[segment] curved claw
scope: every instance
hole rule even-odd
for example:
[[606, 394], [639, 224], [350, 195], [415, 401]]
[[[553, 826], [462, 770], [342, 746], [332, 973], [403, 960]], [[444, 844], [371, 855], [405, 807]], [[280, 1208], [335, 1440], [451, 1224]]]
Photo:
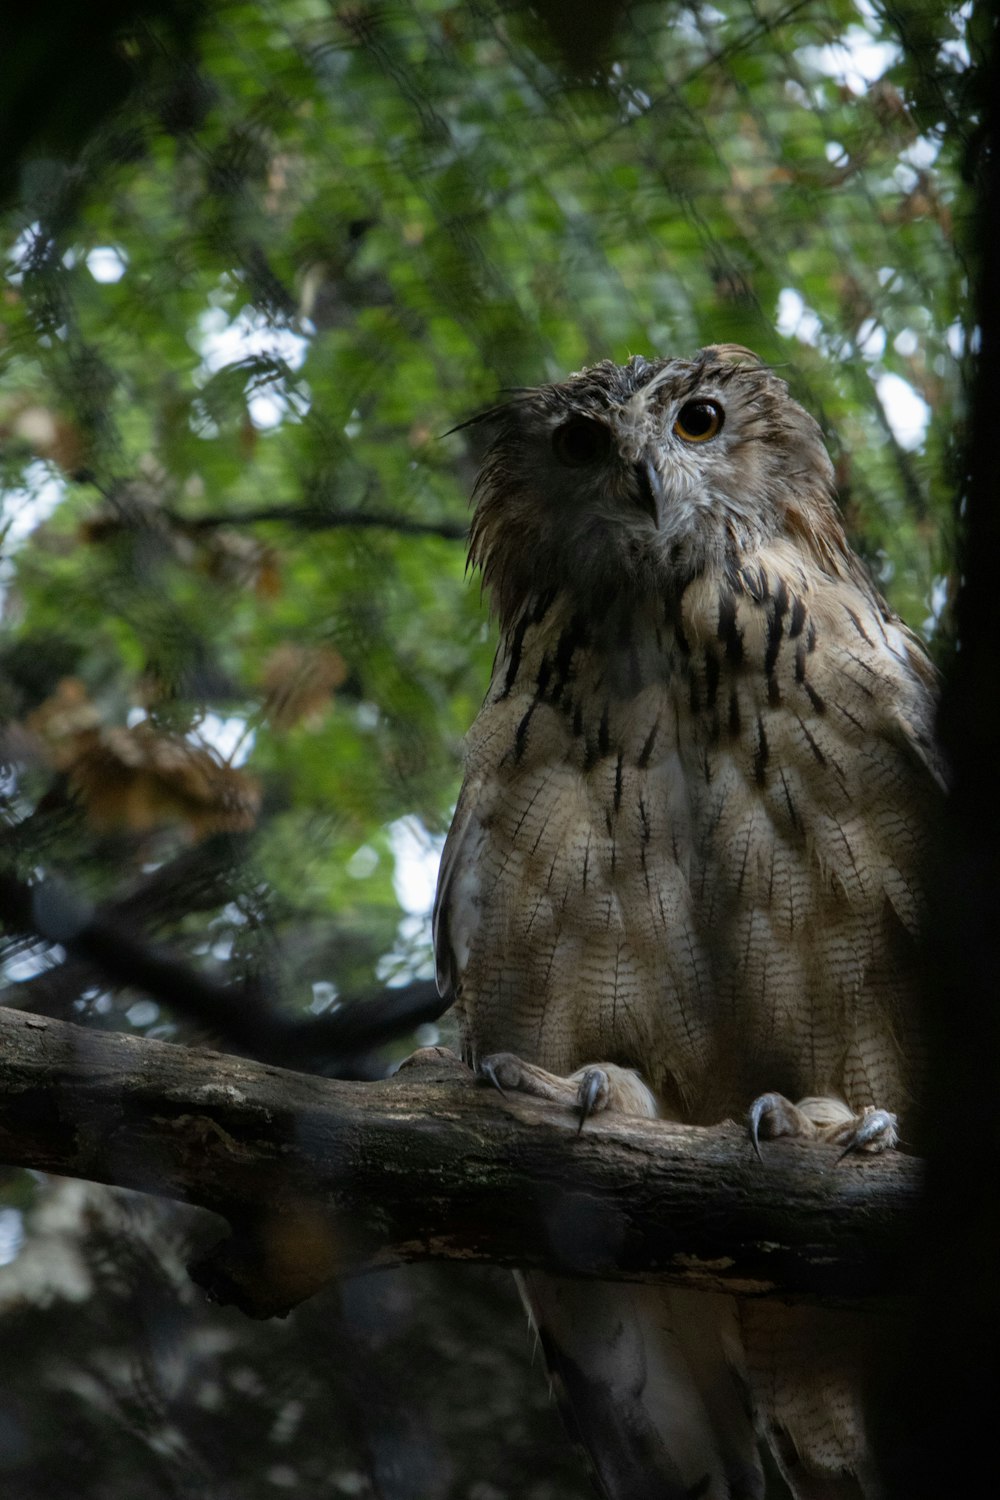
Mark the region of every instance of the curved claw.
[[889, 1149], [895, 1145], [897, 1140], [897, 1120], [894, 1114], [886, 1110], [874, 1109], [859, 1122], [852, 1131], [846, 1145], [837, 1158], [838, 1162], [854, 1152], [871, 1150], [878, 1151]]
[[506, 1098], [507, 1094], [500, 1080], [492, 1056], [481, 1060], [477, 1070], [478, 1076], [493, 1086]]
[[602, 1070], [595, 1068], [587, 1071], [580, 1083], [578, 1097], [580, 1116], [576, 1134], [581, 1132], [586, 1121], [595, 1110], [599, 1102], [608, 1089], [608, 1077]]
[[755, 1153], [759, 1161], [763, 1164], [763, 1157], [760, 1149], [759, 1132], [762, 1119], [775, 1107], [775, 1103], [779, 1096], [772, 1094], [764, 1094], [757, 1097], [753, 1102], [748, 1113], [748, 1128]]

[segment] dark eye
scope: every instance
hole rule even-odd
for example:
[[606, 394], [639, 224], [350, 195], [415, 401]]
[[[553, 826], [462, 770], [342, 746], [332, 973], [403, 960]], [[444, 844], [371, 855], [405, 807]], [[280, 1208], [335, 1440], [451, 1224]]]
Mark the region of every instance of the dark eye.
[[717, 402], [705, 399], [689, 401], [678, 412], [673, 429], [674, 433], [684, 441], [694, 443], [706, 442], [713, 438], [721, 431], [724, 421], [724, 411]]
[[597, 464], [607, 457], [611, 449], [611, 434], [606, 425], [596, 420], [582, 417], [573, 417], [554, 430], [552, 437], [553, 450], [560, 462], [571, 467], [582, 467]]

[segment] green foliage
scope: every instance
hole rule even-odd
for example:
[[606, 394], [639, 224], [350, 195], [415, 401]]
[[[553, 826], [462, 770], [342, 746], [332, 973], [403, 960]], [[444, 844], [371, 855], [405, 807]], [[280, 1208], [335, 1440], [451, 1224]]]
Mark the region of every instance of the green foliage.
[[[0, 804], [7, 862], [22, 876], [52, 872], [222, 980], [253, 978], [296, 1014], [430, 971], [427, 907], [435, 855], [458, 787], [462, 738], [486, 685], [495, 639], [461, 542], [477, 459], [475, 429], [448, 431], [505, 388], [556, 379], [591, 361], [740, 341], [775, 363], [827, 431], [850, 531], [897, 609], [939, 649], [946, 643], [961, 360], [970, 341], [962, 164], [977, 121], [972, 52], [993, 26], [991, 8], [913, 0], [627, 0], [452, 3], [448, 0], [127, 0], [86, 8], [63, 2], [0, 18], [0, 96], [15, 103], [0, 133], [0, 532]], [[556, 1426], [504, 1280], [409, 1273], [359, 1279], [266, 1327], [194, 1302], [175, 1214], [152, 1200], [9, 1172], [0, 1189], [0, 1300], [8, 1362], [1, 1462], [5, 1496], [392, 1495], [398, 1500], [569, 1500], [586, 1486]], [[1, 1002], [172, 1037], [180, 1024], [133, 990], [109, 991], [59, 949], [13, 935], [0, 941]]]
[[[440, 835], [457, 787], [461, 739], [486, 683], [493, 641], [476, 585], [465, 580], [462, 533], [476, 438], [447, 431], [504, 387], [541, 382], [602, 357], [690, 351], [706, 342], [742, 341], [779, 365], [829, 433], [851, 531], [905, 618], [934, 635], [944, 596], [960, 352], [965, 340], [962, 263], [955, 247], [964, 123], [964, 19], [932, 5], [889, 15], [869, 3], [630, 5], [593, 65], [564, 64], [554, 36], [501, 5], [325, 5], [316, 0], [229, 0], [205, 10], [195, 54], [174, 54], [170, 31], [145, 22], [126, 39], [136, 84], [74, 162], [34, 159], [1, 233], [8, 274], [2, 310], [4, 561], [6, 812], [22, 868], [60, 869], [94, 894], [115, 897], [210, 831], [255, 828], [214, 914], [177, 902], [159, 925], [216, 968], [237, 962], [281, 975], [290, 1005], [305, 1005], [317, 980], [348, 994], [427, 967], [428, 928], [402, 908], [392, 879], [401, 818]], [[156, 735], [193, 736], [235, 765], [202, 802], [135, 769], [127, 805], [82, 787], [76, 755], [145, 716]], [[277, 711], [267, 668], [302, 654], [302, 711]], [[337, 682], [310, 686], [309, 673], [335, 660]], [[205, 946], [210, 919], [240, 941]], [[902, 432], [899, 396], [923, 419]]]

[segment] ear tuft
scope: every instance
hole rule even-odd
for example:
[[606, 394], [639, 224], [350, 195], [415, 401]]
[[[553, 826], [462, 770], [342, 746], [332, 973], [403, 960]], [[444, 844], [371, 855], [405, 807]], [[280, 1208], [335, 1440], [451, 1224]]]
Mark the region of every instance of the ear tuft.
[[717, 360], [723, 363], [739, 365], [752, 365], [759, 366], [764, 363], [756, 353], [741, 345], [728, 343], [706, 346], [698, 352], [702, 356], [712, 356]]

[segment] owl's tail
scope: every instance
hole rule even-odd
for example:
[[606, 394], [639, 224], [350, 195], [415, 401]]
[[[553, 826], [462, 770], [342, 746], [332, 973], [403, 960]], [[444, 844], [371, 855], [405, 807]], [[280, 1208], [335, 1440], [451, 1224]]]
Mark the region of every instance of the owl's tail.
[[732, 1299], [705, 1293], [567, 1279], [533, 1272], [518, 1276], [523, 1298], [540, 1340], [569, 1433], [587, 1455], [598, 1492], [606, 1500], [763, 1500], [764, 1486], [745, 1389], [738, 1374], [739, 1352], [737, 1313]]
[[883, 1493], [872, 1462], [865, 1418], [870, 1407], [872, 1375], [879, 1367], [877, 1340], [886, 1335], [885, 1322], [848, 1310], [761, 1302], [740, 1304], [741, 1331], [755, 1408], [774, 1456], [796, 1500], [879, 1500]]

